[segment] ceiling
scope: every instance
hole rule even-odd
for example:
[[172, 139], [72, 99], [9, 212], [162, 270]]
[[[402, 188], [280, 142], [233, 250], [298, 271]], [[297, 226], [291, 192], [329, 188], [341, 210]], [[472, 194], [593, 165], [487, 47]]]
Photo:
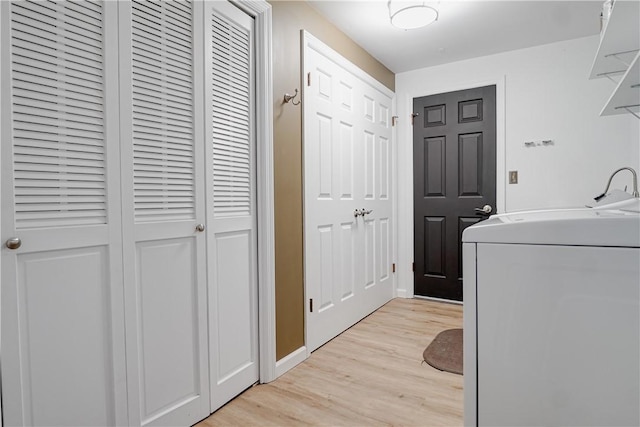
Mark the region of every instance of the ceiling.
[[464, 1], [444, 0], [439, 1], [439, 20], [424, 28], [404, 31], [390, 25], [387, 0], [351, 0], [343, 1], [321, 0], [306, 0], [311, 6], [392, 71], [396, 73], [477, 57], [564, 40], [599, 34], [602, 1], [563, 1], [555, 0], [545, 1], [507, 0], [499, 1], [469, 0]]

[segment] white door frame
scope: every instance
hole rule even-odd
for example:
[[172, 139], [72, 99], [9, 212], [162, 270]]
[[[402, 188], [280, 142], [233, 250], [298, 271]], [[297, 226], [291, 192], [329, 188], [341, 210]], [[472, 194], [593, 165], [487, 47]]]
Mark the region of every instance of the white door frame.
[[398, 225], [398, 247], [397, 258], [399, 263], [396, 293], [398, 297], [410, 298], [414, 297], [414, 277], [411, 266], [414, 261], [414, 226], [413, 217], [414, 213], [413, 188], [413, 129], [410, 118], [413, 111], [413, 99], [421, 97], [491, 85], [496, 85], [496, 206], [497, 212], [505, 212], [506, 204], [506, 144], [505, 140], [506, 128], [505, 110], [506, 106], [506, 76], [498, 75], [489, 79], [464, 81], [448, 85], [438, 86], [432, 89], [412, 88], [405, 92], [396, 92], [399, 121], [397, 132], [398, 149], [397, 156], [398, 162], [397, 166], [398, 216], [396, 221]]
[[276, 337], [275, 314], [275, 246], [273, 166], [273, 124], [272, 85], [272, 17], [270, 4], [263, 0], [233, 0], [230, 1], [255, 19], [256, 86], [256, 166], [257, 216], [258, 228], [257, 232], [258, 244], [258, 298], [260, 382], [265, 383], [272, 381], [276, 378]]

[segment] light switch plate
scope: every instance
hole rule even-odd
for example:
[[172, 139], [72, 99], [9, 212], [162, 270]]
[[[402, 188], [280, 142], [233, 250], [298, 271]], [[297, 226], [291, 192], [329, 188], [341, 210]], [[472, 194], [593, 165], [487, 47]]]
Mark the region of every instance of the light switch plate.
[[517, 184], [518, 182], [518, 171], [509, 171], [509, 184]]

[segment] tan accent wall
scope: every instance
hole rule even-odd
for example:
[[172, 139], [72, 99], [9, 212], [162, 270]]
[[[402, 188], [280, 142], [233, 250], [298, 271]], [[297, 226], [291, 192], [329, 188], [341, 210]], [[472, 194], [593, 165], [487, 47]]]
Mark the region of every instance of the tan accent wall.
[[365, 51], [303, 1], [271, 1], [273, 26], [274, 145], [275, 193], [276, 317], [276, 358], [279, 360], [304, 345], [304, 311], [306, 307], [304, 299], [303, 264], [303, 193], [302, 158], [302, 105], [283, 104], [282, 100], [285, 93], [293, 94], [295, 88], [301, 91], [301, 59], [300, 30], [305, 29], [392, 90], [395, 86], [395, 75]]

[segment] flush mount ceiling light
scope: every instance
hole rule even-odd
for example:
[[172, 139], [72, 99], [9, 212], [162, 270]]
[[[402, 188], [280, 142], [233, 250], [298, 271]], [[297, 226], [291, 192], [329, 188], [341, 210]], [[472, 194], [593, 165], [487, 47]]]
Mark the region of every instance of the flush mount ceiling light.
[[395, 0], [389, 0], [388, 4], [390, 20], [393, 25], [398, 28], [407, 30], [424, 27], [438, 20], [438, 11], [436, 2]]

